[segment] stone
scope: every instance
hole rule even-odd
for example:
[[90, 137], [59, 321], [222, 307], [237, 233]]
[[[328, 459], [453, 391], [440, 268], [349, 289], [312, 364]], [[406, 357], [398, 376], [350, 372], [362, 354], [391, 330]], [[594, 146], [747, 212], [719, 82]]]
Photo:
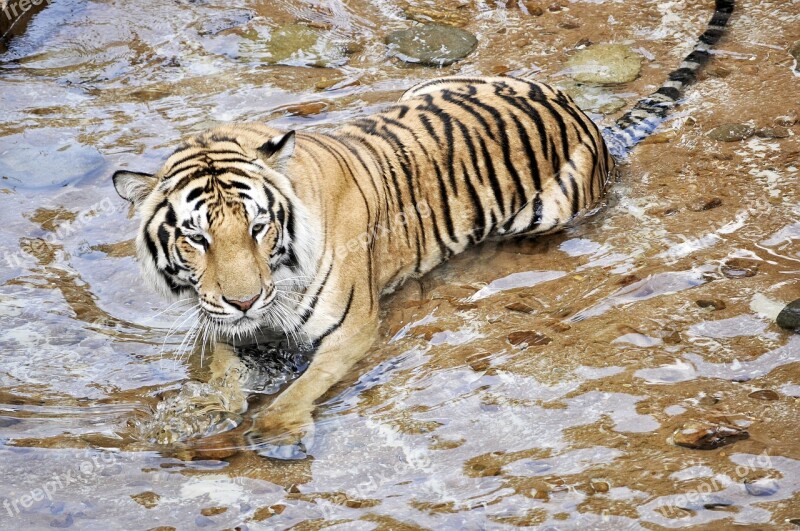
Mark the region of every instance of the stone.
[[146, 491], [148, 492], [144, 492], [130, 496], [133, 500], [144, 507], [148, 509], [152, 509], [158, 505], [160, 499], [160, 495], [151, 491]]
[[561, 28], [566, 29], [576, 29], [581, 26], [580, 22], [574, 17], [566, 17], [557, 25]]
[[754, 133], [754, 129], [752, 126], [745, 124], [723, 124], [709, 131], [708, 136], [715, 140], [725, 142], [731, 142], [740, 141], [751, 137]]
[[531, 16], [536, 16], [536, 17], [544, 15], [544, 10], [542, 6], [538, 2], [528, 1], [523, 1], [522, 5], [527, 13]]
[[641, 68], [641, 56], [629, 47], [621, 44], [597, 44], [578, 51], [569, 59], [567, 64], [573, 78], [577, 81], [583, 83], [618, 84], [634, 81], [639, 75]]
[[759, 268], [759, 264], [753, 261], [733, 258], [726, 261], [721, 267], [721, 271], [723, 275], [729, 278], [745, 278], [755, 276]]
[[794, 42], [789, 48], [789, 52], [791, 56], [795, 59], [794, 70], [796, 72], [800, 72], [800, 40]]
[[224, 513], [229, 509], [226, 507], [217, 506], [219, 507], [210, 507], [204, 508], [200, 511], [202, 515], [208, 517], [213, 516]]
[[320, 102], [313, 102], [309, 103], [304, 103], [287, 107], [286, 111], [291, 114], [301, 116], [307, 116], [317, 114], [325, 110], [328, 106], [327, 104]]
[[791, 302], [784, 307], [778, 315], [776, 321], [779, 327], [791, 331], [800, 332], [800, 298]]
[[783, 127], [791, 127], [797, 123], [798, 119], [797, 115], [794, 113], [790, 113], [790, 114], [778, 116], [772, 121], [775, 125]]
[[710, 308], [716, 311], [722, 310], [726, 308], [726, 304], [722, 301], [718, 299], [699, 299], [695, 301], [697, 305], [702, 308]]
[[747, 493], [753, 496], [771, 496], [779, 491], [779, 485], [776, 480], [769, 478], [762, 478], [757, 480], [747, 481], [744, 482], [745, 489]]
[[778, 393], [772, 390], [760, 390], [752, 392], [748, 396], [751, 398], [759, 400], [772, 401], [780, 399]]
[[462, 27], [468, 24], [470, 20], [469, 11], [465, 9], [452, 9], [445, 6], [439, 6], [413, 5], [407, 4], [402, 7], [403, 12], [406, 17], [411, 20], [422, 23], [431, 23], [451, 26]]
[[346, 61], [345, 46], [340, 43], [328, 38], [323, 38], [324, 33], [302, 24], [287, 24], [274, 29], [270, 35], [270, 40], [265, 46], [268, 62], [274, 64], [283, 63], [321, 66], [329, 64], [339, 64]]
[[524, 345], [531, 346], [540, 346], [549, 344], [552, 340], [552, 339], [538, 332], [532, 331], [516, 331], [508, 335], [508, 339], [510, 343], [516, 346]]
[[509, 304], [505, 306], [506, 309], [517, 312], [524, 313], [534, 313], [536, 310], [529, 305], [522, 302], [515, 302]]
[[761, 138], [775, 139], [779, 139], [786, 138], [790, 136], [789, 131], [786, 127], [778, 126], [773, 127], [766, 127], [760, 128], [755, 131], [755, 135]]
[[409, 29], [392, 32], [386, 38], [386, 43], [389, 47], [391, 55], [398, 58], [404, 62], [430, 66], [446, 66], [464, 58], [474, 51], [477, 45], [477, 39], [474, 35], [463, 29], [437, 24], [422, 24]]
[[697, 212], [710, 210], [721, 206], [723, 202], [721, 198], [717, 197], [706, 199], [702, 199], [692, 204], [689, 208], [693, 211]]
[[672, 441], [675, 445], [691, 449], [708, 450], [717, 448], [728, 445], [740, 440], [747, 439], [750, 434], [745, 430], [737, 427], [711, 421], [704, 420], [700, 421], [689, 421], [673, 433], [672, 437]]
[[297, 24], [289, 24], [276, 28], [271, 34], [267, 50], [270, 54], [271, 61], [276, 63], [284, 61], [297, 54], [306, 52], [316, 44], [318, 37], [318, 33], [312, 29], [306, 26]]

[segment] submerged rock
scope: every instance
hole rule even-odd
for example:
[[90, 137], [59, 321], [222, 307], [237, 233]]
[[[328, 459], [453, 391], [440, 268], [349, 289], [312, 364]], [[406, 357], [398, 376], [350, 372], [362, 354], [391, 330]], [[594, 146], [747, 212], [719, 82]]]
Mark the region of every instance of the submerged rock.
[[777, 392], [770, 390], [766, 389], [764, 390], [760, 390], [752, 392], [748, 396], [751, 398], [759, 400], [770, 401], [778, 400], [779, 396]]
[[716, 299], [699, 299], [695, 301], [697, 305], [702, 308], [710, 308], [716, 311], [722, 310], [726, 308], [726, 304], [722, 300]]
[[477, 38], [465, 30], [449, 26], [434, 24], [424, 24], [408, 29], [393, 32], [387, 36], [386, 43], [390, 49], [390, 54], [406, 62], [432, 66], [445, 66], [453, 63], [469, 55], [477, 47]]
[[270, 40], [267, 46], [267, 50], [270, 54], [272, 61], [277, 62], [285, 61], [295, 55], [299, 54], [310, 53], [310, 49], [316, 44], [318, 36], [317, 32], [306, 26], [295, 24], [290, 24], [275, 29], [272, 33]]
[[627, 46], [618, 44], [598, 44], [579, 51], [569, 59], [568, 66], [574, 79], [579, 82], [587, 83], [618, 84], [633, 81], [638, 77], [641, 69], [641, 56]]
[[737, 427], [704, 420], [702, 421], [690, 421], [674, 432], [672, 436], [672, 441], [675, 445], [693, 449], [708, 450], [721, 447], [749, 437], [749, 433], [745, 430]]
[[745, 278], [755, 276], [757, 273], [759, 268], [759, 264], [755, 262], [741, 259], [734, 258], [726, 261], [721, 267], [721, 271], [723, 275], [729, 278]]
[[508, 339], [510, 343], [516, 346], [540, 346], [549, 344], [552, 340], [552, 339], [536, 331], [517, 331], [508, 335]]
[[784, 307], [778, 315], [776, 321], [779, 327], [800, 333], [800, 299], [796, 300], [791, 302]]
[[753, 496], [769, 496], [779, 492], [779, 486], [776, 480], [768, 478], [763, 478], [751, 481], [745, 481], [744, 485], [747, 493]]
[[406, 4], [401, 7], [404, 14], [408, 19], [423, 23], [430, 23], [462, 27], [469, 23], [469, 12], [465, 9], [453, 9], [445, 6], [427, 5], [416, 5]]
[[789, 131], [786, 127], [780, 126], [773, 127], [764, 127], [759, 129], [755, 131], [756, 136], [761, 138], [776, 139], [780, 139], [789, 137]]
[[740, 141], [751, 137], [755, 132], [752, 126], [745, 124], [723, 124], [709, 131], [708, 136], [716, 141], [729, 142]]
[[800, 73], [800, 41], [796, 41], [789, 47], [789, 52], [795, 60], [794, 71]]
[[286, 63], [319, 66], [342, 63], [346, 60], [346, 47], [343, 43], [335, 41], [328, 37], [324, 37], [320, 32], [310, 27], [300, 24], [287, 24], [274, 29], [271, 33], [269, 41], [264, 45], [268, 62], [273, 63]]
[[578, 83], [572, 80], [564, 79], [558, 83], [557, 87], [568, 93], [579, 107], [586, 111], [597, 112], [603, 114], [611, 114], [621, 109], [627, 105], [627, 101], [610, 93], [607, 88], [595, 85]]

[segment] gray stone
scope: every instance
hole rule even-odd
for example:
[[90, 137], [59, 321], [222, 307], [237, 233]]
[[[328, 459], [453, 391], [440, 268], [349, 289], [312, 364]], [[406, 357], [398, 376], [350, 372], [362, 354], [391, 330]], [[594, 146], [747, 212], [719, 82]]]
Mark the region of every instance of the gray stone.
[[796, 332], [800, 332], [800, 299], [791, 302], [784, 307], [782, 311], [778, 314], [776, 322], [780, 327], [788, 330], [792, 330]]
[[717, 141], [729, 142], [740, 141], [751, 137], [754, 133], [754, 129], [752, 126], [745, 124], [723, 124], [709, 131], [708, 136]]
[[638, 77], [641, 69], [641, 56], [627, 46], [618, 44], [600, 44], [590, 46], [579, 51], [568, 60], [568, 67], [572, 76], [576, 81], [584, 83], [617, 84], [633, 81]]
[[767, 478], [764, 478], [751, 481], [745, 481], [745, 489], [747, 493], [753, 496], [769, 496], [778, 492], [779, 486], [776, 480]]
[[789, 49], [789, 53], [794, 57], [795, 61], [794, 68], [795, 72], [800, 72], [800, 40], [794, 42]]
[[477, 38], [472, 34], [462, 29], [436, 24], [424, 24], [407, 29], [393, 32], [387, 36], [386, 43], [389, 47], [390, 54], [406, 62], [432, 66], [443, 66], [451, 64], [469, 55], [477, 47]]
[[333, 40], [328, 36], [323, 35], [315, 29], [299, 24], [288, 24], [278, 27], [272, 31], [268, 42], [265, 47], [268, 62], [301, 65], [323, 66], [331, 64], [340, 64], [346, 62], [346, 52], [344, 43]]

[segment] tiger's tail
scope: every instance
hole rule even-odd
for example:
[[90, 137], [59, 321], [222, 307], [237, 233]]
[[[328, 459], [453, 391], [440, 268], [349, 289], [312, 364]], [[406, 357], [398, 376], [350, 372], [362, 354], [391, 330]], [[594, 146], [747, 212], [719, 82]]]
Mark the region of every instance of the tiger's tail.
[[699, 38], [692, 52], [686, 56], [680, 66], [669, 74], [668, 79], [656, 92], [638, 101], [634, 107], [615, 122], [613, 126], [605, 127], [602, 132], [611, 153], [618, 160], [623, 159], [633, 147], [653, 133], [659, 125], [663, 123], [669, 111], [677, 105], [686, 87], [696, 81], [698, 71], [709, 61], [711, 49], [721, 38], [735, 5], [735, 0], [716, 0], [714, 13], [704, 32]]

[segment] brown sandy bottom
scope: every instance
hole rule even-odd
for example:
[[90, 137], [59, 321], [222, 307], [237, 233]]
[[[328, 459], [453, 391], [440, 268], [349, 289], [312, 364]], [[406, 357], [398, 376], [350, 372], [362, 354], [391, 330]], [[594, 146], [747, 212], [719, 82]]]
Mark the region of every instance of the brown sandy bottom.
[[[659, 84], [688, 51], [710, 15], [711, 1], [636, 2], [588, 1], [499, 5], [493, 2], [235, 2], [223, 8], [203, 3], [150, 1], [90, 2], [62, 0], [43, 9], [0, 59], [0, 218], [2, 350], [0, 369], [0, 528], [322, 529], [497, 529], [523, 526], [558, 529], [727, 528], [791, 529], [800, 527], [800, 339], [773, 324], [778, 308], [800, 296], [800, 206], [798, 202], [798, 81], [788, 49], [800, 38], [800, 16], [793, 1], [742, 1], [709, 68], [659, 134], [635, 150], [596, 216], [561, 234], [533, 241], [483, 245], [387, 298], [381, 336], [370, 356], [320, 404], [313, 457], [298, 462], [273, 462], [241, 449], [178, 450], [136, 439], [134, 428], [151, 418], [161, 395], [177, 392], [199, 359], [182, 355], [181, 341], [190, 320], [142, 286], [131, 251], [135, 225], [108, 179], [115, 167], [154, 170], [181, 136], [232, 120], [265, 120], [278, 127], [327, 127], [385, 105], [417, 81], [448, 74], [526, 73], [584, 95], [590, 111], [607, 123]], [[478, 36], [478, 48], [464, 60], [443, 68], [409, 66], [389, 57], [383, 40], [390, 31], [411, 27], [410, 18], [456, 25]], [[565, 69], [579, 47], [620, 42], [642, 55], [642, 70], [635, 82], [605, 87], [577, 87]], [[771, 131], [733, 142], [719, 142], [706, 134], [717, 126], [733, 123]], [[710, 450], [678, 446], [700, 439]], [[296, 41], [306, 54], [290, 56]]]

